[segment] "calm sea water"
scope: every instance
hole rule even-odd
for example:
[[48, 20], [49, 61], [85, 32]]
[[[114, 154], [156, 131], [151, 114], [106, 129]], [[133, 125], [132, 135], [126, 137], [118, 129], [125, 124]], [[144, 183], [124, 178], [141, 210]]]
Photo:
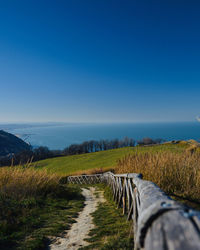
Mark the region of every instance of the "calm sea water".
[[90, 140], [109, 139], [119, 138], [120, 139], [126, 136], [130, 137], [136, 140], [142, 139], [143, 137], [160, 138], [167, 140], [191, 139], [200, 140], [200, 122], [188, 122], [186, 123], [163, 123], [123, 124], [70, 124], [50, 126], [36, 126], [24, 128], [10, 129], [7, 131], [16, 134], [34, 146], [46, 146], [52, 149], [62, 149], [73, 143], [80, 143], [86, 140]]

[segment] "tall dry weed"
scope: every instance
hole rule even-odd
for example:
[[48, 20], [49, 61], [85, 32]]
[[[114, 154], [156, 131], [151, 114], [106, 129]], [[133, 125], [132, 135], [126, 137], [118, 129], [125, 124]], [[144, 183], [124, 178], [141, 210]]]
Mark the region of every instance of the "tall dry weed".
[[196, 152], [190, 153], [192, 152], [173, 153], [175, 152], [161, 152], [153, 153], [149, 152], [147, 153], [137, 153], [129, 155], [122, 159], [118, 161], [118, 165], [116, 169], [116, 173], [142, 173], [144, 179], [149, 180], [157, 184], [162, 189], [166, 192], [175, 194], [194, 199], [200, 199], [200, 153]]
[[44, 195], [50, 192], [55, 192], [59, 185], [60, 177], [55, 174], [49, 174], [45, 171], [37, 171], [31, 168], [7, 167], [9, 168], [0, 168], [0, 195], [2, 196], [11, 197], [17, 199], [21, 199], [32, 196], [39, 195]]

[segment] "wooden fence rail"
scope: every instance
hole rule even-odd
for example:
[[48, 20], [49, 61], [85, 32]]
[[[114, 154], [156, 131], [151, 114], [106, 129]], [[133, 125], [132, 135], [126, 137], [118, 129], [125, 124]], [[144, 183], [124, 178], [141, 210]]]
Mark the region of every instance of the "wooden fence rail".
[[142, 175], [132, 173], [115, 175], [110, 172], [102, 174], [91, 175], [71, 176], [68, 177], [68, 182], [75, 184], [91, 184], [103, 182], [108, 184], [112, 188], [113, 197], [118, 207], [123, 207], [123, 214], [126, 214], [128, 220], [133, 220], [133, 226], [135, 250], [143, 249], [146, 250], [200, 250], [200, 212], [191, 209], [173, 200], [168, 196], [155, 184], [149, 181], [142, 180]]

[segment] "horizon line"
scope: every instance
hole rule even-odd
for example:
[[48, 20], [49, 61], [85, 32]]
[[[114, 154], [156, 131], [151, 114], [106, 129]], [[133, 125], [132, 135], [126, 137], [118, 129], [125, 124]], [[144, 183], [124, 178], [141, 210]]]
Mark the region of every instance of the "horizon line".
[[6, 122], [0, 121], [0, 124], [5, 125], [10, 124], [8, 125], [17, 124], [127, 124], [132, 123], [130, 124], [137, 123], [177, 123], [194, 122], [198, 122], [198, 120], [196, 119], [192, 120], [188, 120], [178, 121], [4, 121]]

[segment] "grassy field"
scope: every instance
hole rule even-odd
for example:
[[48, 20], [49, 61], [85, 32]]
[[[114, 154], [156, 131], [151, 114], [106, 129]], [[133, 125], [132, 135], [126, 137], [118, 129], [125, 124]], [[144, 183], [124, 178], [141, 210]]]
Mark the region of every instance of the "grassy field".
[[144, 179], [153, 181], [161, 187], [164, 191], [173, 196], [174, 194], [179, 199], [186, 199], [186, 201], [190, 200], [198, 203], [200, 199], [199, 193], [200, 177], [200, 148], [195, 141], [189, 141], [191, 142], [181, 141], [178, 143], [166, 143], [161, 145], [129, 147], [93, 153], [79, 155], [60, 157], [41, 161], [34, 163], [36, 168], [37, 169], [45, 169], [51, 173], [56, 173], [63, 176], [77, 174], [90, 174], [104, 171], [113, 170], [117, 173], [133, 172], [138, 173], [143, 173]]
[[[84, 201], [79, 188], [67, 186], [61, 182], [63, 182], [62, 176], [73, 174], [88, 173], [105, 170], [114, 169], [117, 173], [132, 172], [142, 173], [145, 179], [151, 180], [156, 183], [166, 192], [177, 199], [184, 202], [189, 200], [197, 202], [197, 209], [200, 198], [199, 194], [200, 176], [200, 154], [194, 144], [189, 144], [185, 142], [175, 144], [168, 143], [168, 144], [153, 146], [140, 146], [132, 148], [131, 147], [79, 155], [54, 158], [32, 163], [35, 166], [17, 167], [4, 167], [0, 168], [0, 249], [44, 249], [48, 243], [49, 237], [57, 235], [67, 229], [82, 208]], [[129, 230], [127, 226], [125, 218], [111, 201], [109, 197], [109, 190], [105, 187], [105, 194], [108, 199], [107, 203], [99, 206], [98, 210], [94, 214], [94, 221], [96, 228], [91, 231], [90, 237], [91, 246], [85, 249], [92, 249], [96, 247], [99, 249], [115, 249], [115, 245], [120, 249], [132, 249], [132, 241], [129, 237]]]
[[56, 173], [62, 175], [69, 175], [76, 174], [91, 173], [97, 171], [101, 169], [106, 170], [114, 169], [117, 165], [117, 161], [127, 155], [137, 152], [145, 153], [146, 152], [160, 152], [164, 151], [181, 152], [188, 148], [188, 145], [184, 143], [178, 144], [169, 144], [153, 146], [145, 147], [140, 146], [135, 148], [129, 147], [123, 148], [104, 151], [93, 153], [84, 154], [78, 155], [68, 156], [53, 158], [39, 161], [32, 164], [38, 169], [45, 169], [51, 173]]
[[90, 153], [78, 155], [69, 156], [53, 158], [40, 161], [39, 161], [33, 164], [39, 169], [45, 169], [49, 172], [51, 173], [55, 173], [63, 175], [68, 175], [76, 173], [83, 173], [86, 171], [93, 169], [105, 169], [112, 168], [116, 166], [117, 159], [118, 159], [124, 156], [133, 152], [133, 148], [127, 147], [128, 148], [123, 148], [119, 149], [104, 151], [94, 153]]
[[14, 249], [23, 250], [29, 249], [33, 250], [40, 249], [46, 249], [50, 236], [55, 236], [69, 228], [69, 225], [74, 222], [73, 218], [77, 216], [78, 212], [84, 207], [84, 199], [80, 192], [80, 188], [76, 187], [72, 187], [60, 184], [60, 177], [54, 174], [49, 175], [44, 171], [35, 171], [32, 169], [26, 169], [16, 168], [12, 168], [1, 168], [0, 171], [0, 249], [10, 250]]

